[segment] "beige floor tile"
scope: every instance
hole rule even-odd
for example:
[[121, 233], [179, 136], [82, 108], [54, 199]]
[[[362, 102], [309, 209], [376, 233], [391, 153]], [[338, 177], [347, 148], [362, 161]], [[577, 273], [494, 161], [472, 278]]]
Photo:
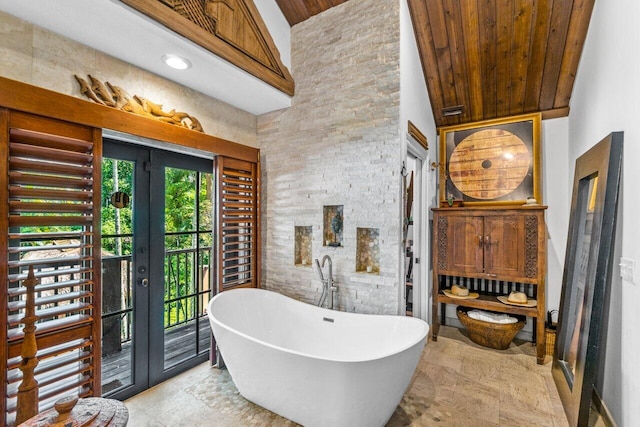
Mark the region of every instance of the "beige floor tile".
[[[471, 342], [463, 331], [447, 326], [441, 328], [438, 342], [428, 342], [407, 392], [386, 427], [415, 426], [461, 427], [528, 426], [555, 426], [566, 427], [567, 423], [550, 371], [550, 364], [536, 365], [535, 348], [526, 342], [514, 342], [508, 350], [499, 351], [485, 348]], [[130, 427], [196, 426], [239, 427], [249, 426], [290, 427], [296, 424], [248, 401], [239, 394], [227, 371], [211, 367], [206, 363], [125, 401], [130, 412]]]

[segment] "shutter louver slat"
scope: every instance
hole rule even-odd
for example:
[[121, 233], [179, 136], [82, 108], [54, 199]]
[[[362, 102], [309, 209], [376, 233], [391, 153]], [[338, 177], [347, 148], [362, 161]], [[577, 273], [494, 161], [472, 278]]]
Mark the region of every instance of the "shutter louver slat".
[[[80, 291], [78, 292], [72, 292], [60, 294], [56, 294], [49, 296], [35, 299], [35, 303], [36, 307], [38, 307], [49, 304], [56, 304], [65, 301], [71, 301], [88, 297], [92, 296], [91, 292], [85, 291]], [[25, 300], [17, 300], [19, 301], [10, 302], [8, 305], [8, 309], [11, 311], [19, 310], [25, 308]]]
[[256, 244], [258, 209], [258, 191], [257, 187], [258, 173], [257, 164], [233, 159], [219, 157], [217, 166], [218, 180], [218, 282], [220, 291], [227, 290], [235, 287], [258, 286], [259, 282], [256, 273], [257, 267]]
[[[39, 387], [41, 391], [41, 395], [46, 393], [48, 386], [53, 386], [54, 388], [61, 382], [66, 382], [70, 379], [86, 373], [90, 370], [90, 366], [84, 363], [76, 363], [79, 361], [71, 359], [74, 362], [60, 366], [54, 370], [41, 372], [39, 373], [38, 378]], [[17, 395], [19, 383], [15, 383], [8, 386], [7, 396], [11, 398]], [[73, 369], [69, 369], [70, 365], [74, 367]]]
[[21, 128], [12, 128], [10, 132], [11, 134], [11, 141], [33, 145], [33, 146], [58, 148], [73, 152], [89, 153], [93, 151], [93, 142], [59, 135], [53, 135], [49, 133], [40, 132]]
[[[52, 360], [58, 360], [66, 355], [71, 355], [76, 354], [80, 350], [87, 348], [91, 345], [91, 341], [84, 338], [75, 339], [71, 337], [71, 339], [61, 344], [51, 345], [42, 350], [37, 350], [37, 356], [41, 363], [46, 366]], [[22, 361], [21, 357], [13, 357], [8, 359], [8, 369], [17, 369]]]
[[[39, 360], [39, 364], [35, 369], [35, 373], [39, 374], [50, 371], [71, 363], [76, 363], [85, 360], [91, 356], [91, 353], [87, 351], [83, 351], [78, 353], [68, 353], [64, 355], [46, 359], [42, 358], [42, 356], [38, 356]], [[7, 379], [9, 383], [19, 383], [23, 377], [22, 372], [18, 369], [19, 363], [9, 369], [13, 369]], [[86, 342], [84, 346], [88, 345]], [[17, 358], [16, 360], [21, 360]]]
[[10, 187], [9, 191], [13, 196], [24, 200], [29, 199], [60, 200], [61, 201], [75, 201], [82, 202], [91, 201], [93, 197], [93, 193], [88, 191], [80, 192], [74, 192], [62, 190], [38, 188]]
[[86, 396], [99, 394], [100, 337], [98, 328], [100, 316], [99, 298], [100, 292], [99, 256], [100, 240], [96, 212], [100, 207], [99, 181], [100, 177], [100, 132], [88, 127], [18, 112], [10, 111], [3, 116], [8, 123], [6, 135], [0, 135], [7, 149], [1, 151], [6, 187], [0, 189], [9, 209], [2, 231], [8, 238], [0, 253], [3, 257], [6, 285], [3, 289], [3, 336], [8, 345], [1, 367], [4, 379], [1, 424], [11, 424], [15, 417], [18, 386], [23, 378], [19, 368], [23, 334], [21, 322], [25, 312], [25, 290], [22, 284], [31, 265], [39, 282], [35, 288], [36, 314], [39, 318], [35, 334], [38, 347], [39, 364], [35, 372], [39, 387], [39, 410], [49, 409], [57, 399], [70, 393]]
[[85, 176], [91, 176], [92, 169], [91, 167], [57, 163], [40, 161], [36, 161], [28, 159], [10, 157], [10, 168], [15, 171], [37, 173], [52, 173], [60, 175]]
[[75, 178], [62, 177], [53, 175], [39, 175], [20, 172], [10, 172], [9, 177], [10, 185], [25, 185], [46, 187], [65, 188], [80, 190], [91, 190], [93, 185], [93, 179], [81, 177]]
[[10, 268], [26, 266], [27, 267], [31, 265], [36, 266], [40, 265], [44, 265], [49, 266], [59, 264], [73, 265], [77, 265], [83, 262], [91, 260], [91, 257], [71, 256], [70, 257], [58, 258], [48, 258], [33, 260], [9, 261], [8, 265]]
[[[85, 286], [92, 286], [93, 282], [89, 280], [69, 280], [71, 281], [57, 282], [53, 282], [49, 284], [35, 286], [36, 293], [40, 293], [53, 290], [54, 291], [58, 291], [67, 292], [69, 288]], [[25, 291], [23, 287], [18, 288], [14, 288], [10, 289], [8, 293], [9, 297], [14, 297], [24, 295]], [[38, 300], [36, 298], [36, 303]]]
[[86, 175], [92, 176], [92, 168], [83, 165], [91, 165], [93, 157], [91, 154], [72, 152], [66, 150], [46, 147], [41, 147], [11, 142], [10, 145], [10, 164], [13, 165], [12, 160], [13, 156], [26, 158], [30, 159], [23, 159], [24, 163], [30, 161], [34, 164], [39, 164], [43, 161], [52, 162], [54, 167], [60, 163], [69, 163], [68, 167], [75, 168], [76, 172], [71, 172], [75, 175], [81, 175], [81, 171]]
[[27, 227], [50, 226], [58, 226], [91, 225], [93, 221], [93, 217], [89, 216], [44, 216], [46, 215], [38, 216], [25, 216], [11, 215], [9, 218], [9, 227]]
[[[71, 275], [78, 276], [84, 273], [88, 274], [92, 272], [92, 268], [65, 268], [67, 269], [51, 270], [47, 270], [39, 272], [34, 275], [39, 279], [44, 278], [49, 278], [63, 275], [67, 276]], [[10, 282], [14, 282], [23, 280], [27, 277], [27, 273], [21, 273], [19, 274], [12, 274], [7, 277]]]
[[[36, 310], [36, 314], [41, 321], [51, 318], [55, 318], [61, 316], [73, 313], [82, 312], [91, 309], [91, 304], [77, 302], [75, 303], [71, 303], [56, 307], [40, 310]], [[13, 315], [7, 316], [7, 323], [9, 327], [17, 327], [21, 322], [23, 315], [19, 314], [17, 315]]]
[[60, 232], [53, 232], [23, 233], [14, 233], [10, 232], [8, 236], [10, 241], [11, 240], [19, 239], [23, 241], [36, 241], [48, 239], [50, 240], [63, 239], [72, 239], [79, 240], [86, 237], [91, 237], [92, 233], [83, 231], [62, 231]]
[[[73, 327], [89, 324], [92, 320], [92, 316], [84, 314], [75, 314], [73, 315], [64, 317], [60, 319], [50, 320], [44, 323], [38, 324], [38, 329], [36, 332], [36, 337], [41, 334], [57, 332], [63, 332]], [[12, 328], [8, 333], [8, 341], [12, 343], [18, 341], [18, 345], [23, 336], [22, 330], [19, 328]]]
[[[79, 397], [86, 397], [88, 394], [90, 389], [86, 386], [91, 383], [92, 379], [89, 375], [84, 375], [80, 377], [75, 376], [70, 378], [63, 378], [53, 385], [49, 384], [48, 387], [41, 387], [39, 391], [39, 403], [40, 411], [44, 410], [43, 406], [46, 407], [52, 407], [56, 400], [75, 390], [83, 390], [83, 392], [79, 393]], [[15, 411], [16, 407], [15, 396], [9, 400], [8, 409]]]
[[[17, 247], [9, 246], [9, 253], [14, 253], [27, 252], [47, 250], [64, 250], [77, 248], [79, 245], [69, 244], [67, 245], [45, 245], [34, 247], [27, 247], [23, 246], [21, 247]], [[92, 247], [92, 245], [85, 245], [85, 249], [87, 247]]]

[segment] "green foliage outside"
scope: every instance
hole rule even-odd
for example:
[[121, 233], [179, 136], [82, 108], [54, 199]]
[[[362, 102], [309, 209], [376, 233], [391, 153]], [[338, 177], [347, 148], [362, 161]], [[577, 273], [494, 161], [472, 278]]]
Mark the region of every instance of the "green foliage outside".
[[[200, 174], [200, 181], [198, 187], [198, 175], [195, 171], [167, 168], [165, 180], [165, 233], [173, 233], [165, 236], [165, 250], [168, 254], [165, 258], [165, 301], [172, 301], [165, 304], [165, 326], [181, 323], [194, 318], [202, 312], [203, 306], [198, 307], [197, 293], [204, 287], [202, 283], [210, 262], [212, 214], [212, 174]], [[202, 249], [199, 253], [198, 268], [196, 269], [196, 252], [197, 242]], [[196, 280], [200, 275], [200, 287]], [[199, 224], [196, 230], [198, 220]]]
[[[208, 295], [197, 304], [196, 296], [199, 291], [210, 289], [208, 284], [202, 284], [202, 278], [210, 264], [212, 237], [212, 174], [173, 168], [165, 168], [165, 207], [164, 211], [165, 235], [165, 257], [164, 261], [165, 283], [164, 327], [181, 323], [194, 318], [203, 311], [202, 302], [208, 300]], [[102, 235], [131, 235], [133, 231], [132, 207], [134, 203], [133, 172], [133, 162], [104, 159], [102, 167], [102, 192], [103, 196], [102, 217]], [[132, 254], [131, 238], [102, 238], [103, 253], [127, 255]], [[127, 208], [117, 209], [110, 204], [110, 196], [115, 191], [122, 191], [130, 195], [130, 203]], [[201, 268], [196, 268], [196, 250], [198, 239], [200, 248], [198, 263]], [[197, 272], [200, 276], [201, 287], [197, 285]], [[113, 175], [117, 175], [117, 187]], [[200, 227], [196, 230], [198, 219]]]

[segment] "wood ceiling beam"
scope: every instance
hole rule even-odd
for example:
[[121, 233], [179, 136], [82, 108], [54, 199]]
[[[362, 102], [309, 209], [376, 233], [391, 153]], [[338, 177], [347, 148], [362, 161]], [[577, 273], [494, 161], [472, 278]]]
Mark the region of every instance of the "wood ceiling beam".
[[512, 39], [513, 27], [513, 0], [497, 0], [496, 32], [497, 47], [496, 66], [497, 71], [496, 84], [496, 117], [508, 117], [511, 113], [509, 109], [510, 95], [509, 97], [512, 82], [511, 69]]
[[497, 118], [497, 69], [496, 65], [497, 59], [497, 30], [496, 5], [494, 0], [478, 0], [477, 6], [480, 25], [479, 37], [481, 50], [480, 54], [482, 74], [483, 108], [483, 114], [482, 119]]
[[469, 108], [469, 115], [472, 122], [482, 120], [484, 111], [483, 104], [484, 94], [482, 80], [482, 74], [484, 71], [482, 67], [480, 39], [480, 17], [477, 8], [472, 7], [472, 2], [463, 1], [459, 3], [461, 15], [463, 36], [465, 43], [467, 78], [468, 91], [467, 104]]
[[413, 26], [422, 67], [423, 73], [429, 94], [429, 98], [435, 120], [438, 124], [443, 122], [442, 106], [444, 105], [444, 100], [439, 77], [433, 70], [437, 70], [437, 63], [434, 43], [431, 34], [431, 29], [429, 22], [427, 9], [424, 0], [408, 0], [408, 4]]
[[567, 39], [560, 71], [554, 104], [554, 108], [566, 105], [569, 105], [570, 98], [572, 91], [580, 58], [586, 37], [589, 23], [594, 6], [595, 0], [578, 0], [574, 2], [568, 30]]
[[445, 23], [449, 41], [449, 51], [452, 64], [453, 75], [455, 94], [455, 103], [451, 106], [462, 106], [462, 114], [457, 117], [458, 122], [468, 117], [472, 116], [469, 93], [470, 85], [469, 73], [467, 67], [467, 53], [469, 49], [466, 47], [462, 24], [461, 15], [460, 4], [459, 0], [444, 0], [443, 3]]
[[531, 49], [533, 42], [531, 35], [533, 22], [534, 8], [530, 0], [514, 0], [514, 23], [511, 58], [511, 83], [509, 106], [509, 114], [514, 115], [521, 114], [524, 110], [528, 66]]
[[525, 94], [524, 111], [535, 111], [538, 109], [541, 90], [544, 65], [548, 42], [551, 14], [553, 3], [552, 1], [540, 1], [534, 11], [535, 16], [534, 18], [531, 48], [528, 64], [527, 81]]
[[542, 83], [539, 102], [539, 111], [553, 109], [563, 55], [565, 49], [567, 34], [572, 8], [572, 0], [555, 0], [553, 6], [549, 35], [547, 45], [547, 50], [543, 72]]
[[[445, 19], [444, 7], [442, 1], [427, 1], [426, 7], [431, 36], [435, 55], [435, 67], [430, 69], [430, 73], [436, 69], [442, 92], [442, 103], [439, 107], [438, 110], [459, 105], [457, 97], [455, 81], [455, 73], [453, 69], [449, 39]], [[448, 124], [460, 124], [459, 117], [455, 116], [446, 117], [442, 115]]]

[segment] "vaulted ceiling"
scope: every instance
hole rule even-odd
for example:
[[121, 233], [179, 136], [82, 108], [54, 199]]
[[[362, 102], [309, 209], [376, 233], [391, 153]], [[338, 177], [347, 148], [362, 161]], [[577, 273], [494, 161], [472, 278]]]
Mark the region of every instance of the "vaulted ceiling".
[[[544, 118], [567, 116], [575, 77], [595, 0], [407, 0], [435, 121], [438, 127], [541, 111]], [[245, 79], [240, 81], [239, 73], [230, 73], [230, 66], [219, 60], [214, 64], [208, 64], [217, 57], [193, 46], [159, 26], [131, 13], [123, 4], [138, 5], [148, 3], [152, 0], [93, 0], [90, 7], [85, 6], [86, 0], [66, 0], [61, 3], [36, 0], [22, 0], [18, 2], [3, 2], [0, 9], [108, 53], [256, 114], [290, 106], [290, 98], [273, 87], [284, 88], [271, 82], [271, 88], [258, 84], [259, 80]], [[349, 0], [275, 0], [290, 27]], [[195, 64], [188, 74], [168, 74], [157, 59], [161, 53], [175, 45], [172, 50], [187, 52]], [[265, 61], [259, 54], [257, 59], [278, 72], [285, 81], [284, 91], [292, 94], [292, 84], [286, 70], [274, 61]], [[230, 4], [230, 0], [211, 1], [219, 9]], [[256, 44], [275, 52], [268, 39]], [[252, 51], [251, 46], [243, 42], [237, 45], [242, 49]], [[181, 3], [175, 0], [153, 0], [167, 4]], [[219, 69], [221, 78], [211, 74]], [[257, 4], [265, 0], [251, 0]]]
[[[408, 0], [423, 71], [436, 123], [439, 127], [542, 111], [543, 118], [568, 116], [570, 99], [581, 53], [595, 0]], [[344, 1], [339, 0], [276, 0], [291, 26]]]

